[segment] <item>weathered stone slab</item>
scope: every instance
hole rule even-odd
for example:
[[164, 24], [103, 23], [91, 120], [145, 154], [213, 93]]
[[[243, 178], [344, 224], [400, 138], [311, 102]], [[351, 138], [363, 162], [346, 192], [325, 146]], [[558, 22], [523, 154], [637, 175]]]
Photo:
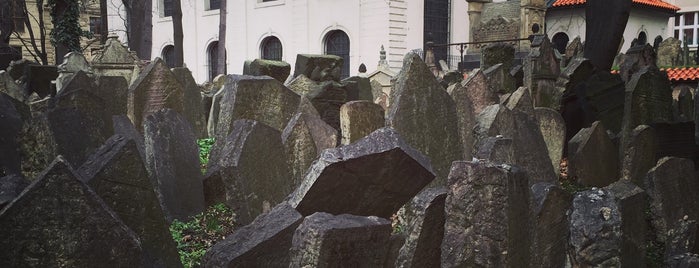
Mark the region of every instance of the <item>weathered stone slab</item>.
[[574, 93], [577, 86], [585, 81], [588, 77], [592, 75], [595, 69], [591, 61], [585, 58], [579, 57], [571, 60], [570, 64], [561, 72], [556, 82], [556, 86], [559, 92], [563, 94], [561, 98], [565, 99], [565, 97], [570, 95]]
[[28, 72], [24, 74], [26, 75], [25, 89], [28, 94], [35, 93], [41, 98], [55, 95], [56, 89], [52, 85], [52, 81], [56, 79], [58, 75], [57, 71], [57, 67], [52, 65], [41, 65], [32, 63], [28, 65]]
[[308, 169], [316, 158], [323, 150], [337, 146], [338, 135], [336, 130], [322, 120], [313, 106], [305, 97], [302, 97], [297, 113], [292, 118], [282, 133], [282, 142], [285, 148], [287, 163], [290, 169], [292, 184], [294, 188], [300, 185]]
[[279, 61], [262, 59], [255, 59], [246, 64], [242, 74], [246, 75], [261, 76], [266, 75], [271, 77], [275, 79], [281, 83], [284, 83], [288, 77], [291, 71], [291, 67], [289, 63], [283, 61]]
[[175, 242], [172, 238], [153, 183], [149, 177], [141, 155], [135, 141], [116, 134], [108, 140], [79, 168], [78, 173], [82, 176], [81, 180], [90, 186], [131, 230], [133, 230], [140, 239], [144, 255], [144, 261], [148, 267], [182, 267]]
[[566, 259], [566, 250], [568, 246], [568, 219], [566, 214], [572, 203], [572, 196], [558, 185], [549, 183], [536, 183], [531, 188], [532, 205], [531, 214], [531, 254], [529, 267], [564, 267]]
[[239, 223], [244, 224], [250, 223], [257, 216], [268, 211], [292, 192], [294, 187], [287, 164], [280, 133], [273, 128], [253, 120], [238, 120], [233, 123], [230, 135], [224, 139], [217, 140], [211, 152], [207, 174], [204, 184], [204, 189], [206, 204], [211, 205], [218, 203], [224, 203], [235, 211]]
[[463, 105], [465, 103], [459, 100], [467, 99], [470, 100], [471, 107], [470, 105], [471, 112], [475, 115], [479, 114], [485, 107], [499, 103], [499, 98], [497, 92], [490, 88], [488, 78], [484, 72], [479, 69], [474, 69], [468, 76], [468, 78], [459, 85], [453, 87], [449, 93], [452, 97], [457, 105], [457, 110], [459, 105]]
[[31, 112], [31, 119], [25, 121], [20, 135], [18, 136], [22, 158], [22, 173], [27, 178], [35, 178], [43, 169], [49, 165], [56, 156], [56, 142], [50, 128], [47, 113], [50, 99], [44, 99], [39, 101], [29, 103], [29, 107]]
[[317, 83], [309, 78], [305, 75], [302, 74], [297, 76], [286, 84], [285, 85], [294, 92], [301, 96], [307, 96], [317, 84]]
[[525, 87], [520, 87], [511, 94], [507, 99], [504, 104], [508, 109], [521, 112], [534, 117], [534, 108], [533, 101], [531, 97], [531, 94], [529, 89]]
[[624, 114], [622, 124], [621, 148], [627, 148], [631, 132], [639, 125], [648, 125], [654, 123], [668, 123], [672, 121], [672, 91], [666, 73], [659, 71], [656, 67], [645, 67], [636, 72], [626, 84]]
[[409, 53], [405, 56], [402, 70], [396, 77], [391, 93], [391, 105], [386, 115], [387, 126], [394, 128], [410, 145], [430, 158], [437, 176], [436, 185], [444, 185], [452, 161], [462, 158], [463, 154], [457, 121], [456, 106], [452, 99], [436, 80], [425, 63], [420, 58], [417, 54]]
[[520, 267], [524, 264], [529, 263], [530, 254], [529, 225], [529, 192], [527, 180], [524, 173], [514, 166], [510, 166], [505, 164], [497, 165], [491, 162], [472, 162], [454, 161], [449, 178], [449, 190], [446, 200], [445, 210], [446, 216], [444, 238], [442, 244], [441, 267]]
[[[492, 137], [497, 137], [498, 135], [507, 138], [513, 138], [515, 129], [515, 125], [514, 112], [499, 104], [495, 104], [487, 107], [476, 117], [476, 122], [473, 130], [474, 140], [475, 138], [474, 147], [483, 144], [482, 140]], [[475, 147], [473, 151], [478, 152], [479, 148]]]
[[682, 65], [681, 57], [682, 47], [682, 42], [676, 38], [672, 37], [668, 37], [667, 39], [663, 40], [660, 44], [657, 49], [657, 60], [656, 62], [657, 66], [662, 67], [678, 66]]
[[343, 58], [335, 55], [322, 55], [298, 54], [295, 62], [294, 77], [295, 78], [302, 74], [314, 81], [340, 81], [341, 73], [342, 75]]
[[10, 74], [4, 70], [0, 70], [0, 92], [4, 93], [15, 99], [19, 100], [21, 102], [25, 102], [27, 99], [27, 94], [21, 87], [21, 86], [17, 84]]
[[13, 201], [29, 184], [29, 182], [19, 174], [13, 174], [1, 177], [0, 178], [0, 210], [6, 205]]
[[157, 58], [143, 70], [135, 81], [130, 85], [129, 89], [127, 105], [129, 117], [137, 128], [142, 131], [144, 122], [146, 117], [164, 108], [168, 108], [180, 113], [184, 113], [184, 90], [182, 85], [175, 76], [168, 68], [162, 59]]
[[[267, 125], [281, 132], [294, 114], [299, 104], [300, 96], [296, 94], [284, 86], [279, 82], [270, 77], [243, 76], [239, 75], [228, 75], [228, 78], [224, 86], [220, 106], [220, 110], [215, 134], [217, 138], [223, 139], [231, 133], [233, 122], [239, 119], [248, 119], [258, 121]], [[214, 111], [212, 107], [212, 115]]]
[[78, 166], [82, 164], [92, 152], [101, 146], [113, 133], [111, 118], [111, 114], [104, 109], [106, 101], [95, 94], [93, 80], [79, 70], [58, 94], [49, 102], [48, 117], [49, 126], [56, 143], [57, 154], [63, 155], [72, 165]]
[[633, 75], [640, 71], [640, 70], [644, 68], [648, 68], [657, 69], [656, 62], [656, 54], [653, 48], [650, 44], [641, 44], [643, 45], [632, 46], [627, 50], [619, 67], [619, 73], [621, 78], [624, 82], [629, 83]]
[[92, 73], [91, 68], [88, 63], [85, 57], [81, 53], [77, 52], [70, 52], [65, 55], [61, 64], [57, 66], [58, 76], [56, 79], [56, 90], [61, 91], [65, 85], [72, 77], [76, 72], [81, 71], [87, 73], [91, 75]]
[[16, 199], [0, 212], [0, 248], [5, 249], [0, 252], [0, 267], [51, 267], [59, 264], [74, 267], [143, 267], [141, 243], [134, 232], [121, 222], [114, 213], [97, 195], [91, 188], [79, 180], [80, 176], [73, 170], [65, 159], [59, 157]]
[[21, 164], [20, 149], [18, 141], [18, 136], [22, 128], [24, 121], [20, 113], [16, 108], [12, 97], [0, 92], [0, 126], [2, 126], [0, 129], [0, 176], [15, 174], [20, 174], [21, 170]]
[[342, 80], [341, 82], [344, 84], [346, 89], [348, 93], [348, 100], [364, 100], [373, 101], [375, 98], [372, 92], [372, 88], [371, 83], [369, 78], [360, 76], [353, 76]]
[[674, 122], [685, 122], [694, 120], [694, 102], [692, 94], [689, 88], [683, 87], [679, 92], [677, 100], [673, 102], [673, 116]]
[[172, 71], [175, 76], [182, 86], [183, 92], [183, 109], [182, 114], [191, 124], [197, 138], [206, 138], [206, 122], [204, 118], [204, 114], [202, 112], [203, 108], [201, 106], [201, 92], [189, 69], [183, 67], [181, 68], [173, 68]]
[[570, 177], [576, 178], [578, 183], [589, 186], [605, 187], [618, 179], [618, 150], [607, 134], [606, 130], [598, 120], [590, 126], [579, 131], [568, 143], [568, 150], [569, 154], [568, 163], [568, 173]]
[[644, 219], [645, 201], [645, 194], [640, 188], [627, 181], [622, 180], [602, 189], [594, 189], [577, 193], [574, 198], [570, 213], [570, 259], [574, 267], [644, 267], [645, 255], [645, 223]]
[[323, 120], [337, 130], [340, 131], [340, 109], [342, 105], [348, 101], [347, 92], [342, 84], [332, 81], [319, 82], [314, 84], [305, 96], [308, 98], [316, 109]]
[[94, 73], [103, 76], [120, 76], [126, 79], [129, 85], [130, 85], [138, 78], [141, 68], [139, 67], [140, 61], [135, 52], [129, 51], [129, 48], [123, 45], [116, 36], [109, 36], [102, 50], [98, 51], [97, 55], [93, 57], [92, 66]]
[[658, 241], [665, 242], [667, 231], [672, 228], [674, 223], [683, 218], [687, 215], [688, 219], [695, 220], [699, 219], [699, 200], [696, 198], [699, 194], [699, 185], [692, 160], [688, 159], [672, 157], [664, 157], [658, 161], [656, 166], [649, 170], [644, 181], [644, 188], [647, 192], [650, 198], [650, 209], [652, 222]]
[[221, 110], [221, 102], [226, 91], [224, 88], [221, 88], [212, 95], [211, 105], [209, 109], [209, 116], [207, 122], [207, 132], [209, 137], [216, 137], [216, 128], [218, 124], [218, 121]]
[[629, 180], [637, 185], [642, 186], [647, 172], [656, 165], [656, 153], [657, 139], [654, 129], [646, 125], [640, 125], [633, 130], [629, 146], [625, 149], [622, 164], [621, 177], [624, 179]]
[[347, 145], [356, 141], [368, 135], [378, 129], [384, 127], [385, 123], [384, 115], [384, 111], [381, 106], [370, 101], [352, 101], [342, 105], [340, 111], [340, 121], [342, 137], [341, 145]]
[[559, 112], [550, 108], [542, 107], [536, 107], [534, 111], [542, 136], [546, 144], [548, 150], [548, 154], [554, 170], [557, 170], [563, 155], [565, 144], [566, 133], [565, 122]]
[[391, 230], [391, 226], [388, 220], [373, 216], [365, 217], [344, 214], [336, 216], [327, 213], [317, 212], [305, 218], [294, 234], [290, 253], [291, 260], [290, 267], [381, 267], [387, 254]]
[[576, 36], [570, 43], [566, 48], [565, 55], [565, 57], [569, 60], [577, 57], [581, 57], [584, 53], [584, 49], [580, 36]]
[[676, 221], [668, 231], [665, 246], [665, 259], [667, 263], [672, 263], [672, 257], [689, 252], [696, 252], [697, 238], [698, 229], [697, 228], [697, 222], [694, 220], [689, 220], [688, 217]]
[[577, 90], [584, 99], [583, 104], [583, 108], [587, 118], [593, 121], [598, 120], [602, 122], [606, 128], [614, 133], [620, 133], [622, 126], [622, 121], [624, 114], [625, 85], [618, 74], [613, 74], [605, 72], [597, 71], [590, 76]]
[[407, 224], [405, 231], [407, 235], [406, 241], [400, 249], [397, 259], [395, 263], [395, 267], [439, 267], [440, 263], [441, 249], [441, 244], [444, 233], [445, 214], [444, 209], [447, 189], [441, 188], [432, 188], [424, 190], [405, 206], [405, 214], [404, 218]]
[[204, 210], [203, 180], [200, 168], [196, 139], [190, 125], [183, 116], [170, 109], [163, 109], [146, 117], [144, 124], [144, 134], [146, 158], [146, 166], [149, 174], [154, 181], [160, 195], [159, 198], [168, 223], [175, 219], [184, 220]]
[[289, 267], [289, 249], [292, 244], [294, 232], [303, 219], [301, 215], [285, 202], [274, 208], [269, 212], [259, 216], [250, 224], [239, 229], [234, 233], [208, 250], [202, 261], [202, 267]]
[[512, 139], [508, 138], [504, 138], [501, 136], [497, 136], [495, 137], [489, 137], [480, 141], [480, 144], [477, 145], [478, 151], [473, 155], [477, 159], [481, 159], [488, 160], [492, 162], [501, 164], [506, 163], [513, 163], [515, 158], [514, 153], [513, 143]]
[[532, 40], [529, 54], [525, 57], [523, 65], [523, 85], [531, 91], [532, 100], [537, 107], [550, 107], [557, 108], [559, 104], [559, 99], [555, 98], [561, 95], [557, 91], [554, 85], [557, 78], [561, 71], [560, 64], [553, 47], [547, 35], [534, 35]]
[[394, 213], [406, 202], [434, 179], [435, 175], [427, 158], [411, 147], [402, 139], [396, 131], [390, 128], [382, 128], [351, 145], [325, 150], [309, 169], [302, 183], [288, 199], [291, 205], [295, 207], [301, 214], [308, 215], [318, 212], [326, 212], [334, 214], [349, 214], [365, 216], [376, 216], [388, 218]]
[[138, 131], [127, 116], [123, 115], [118, 115], [116, 116], [112, 116], [113, 128], [115, 132], [115, 135], [120, 135], [131, 140], [135, 141], [138, 149], [141, 154], [142, 158], [145, 159], [145, 150], [144, 137]]
[[98, 76], [96, 79], [96, 94], [105, 100], [106, 110], [112, 115], [126, 115], [128, 112], [128, 107], [127, 103], [128, 99], [128, 84], [124, 77], [118, 76]]
[[[481, 62], [481, 69], [487, 69], [497, 64], [502, 63], [501, 67], [505, 72], [505, 74], [513, 67], [513, 62], [515, 55], [515, 48], [511, 45], [503, 43], [495, 43], [490, 45], [489, 45], [482, 49]], [[514, 77], [507, 75], [503, 75], [504, 80], [502, 84], [503, 86], [502, 90], [506, 93], [510, 93], [516, 89]]]

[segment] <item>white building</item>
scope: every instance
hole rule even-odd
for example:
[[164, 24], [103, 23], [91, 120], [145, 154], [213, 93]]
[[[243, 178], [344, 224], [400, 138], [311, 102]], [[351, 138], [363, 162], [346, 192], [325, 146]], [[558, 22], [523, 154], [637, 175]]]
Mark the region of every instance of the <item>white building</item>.
[[[675, 13], [680, 8], [662, 0], [633, 0], [630, 15], [623, 36], [624, 43], [621, 46], [621, 53], [630, 48], [631, 42], [635, 39], [644, 40], [652, 44], [656, 35], [665, 38], [672, 36], [668, 21]], [[585, 40], [585, 32], [586, 28], [585, 19], [585, 0], [555, 0], [552, 5], [548, 9], [546, 15], [546, 31], [553, 41], [559, 48], [579, 35], [583, 43]], [[685, 0], [690, 2], [695, 0]]]
[[696, 51], [699, 46], [699, 1], [695, 0], [667, 0], [668, 2], [681, 8], [677, 13], [677, 15], [671, 18], [668, 23], [668, 29], [672, 32], [668, 32], [667, 36], [672, 36], [684, 42], [686, 39], [688, 42], [689, 49]]
[[[401, 67], [404, 54], [414, 49], [423, 49], [428, 34], [435, 43], [467, 42], [468, 36], [467, 2], [463, 0], [227, 0], [227, 26], [226, 40], [228, 73], [242, 73], [244, 61], [257, 58], [279, 59], [290, 63], [293, 68], [297, 54], [337, 54], [346, 58], [345, 76], [356, 74], [360, 64], [364, 63], [370, 72], [376, 69], [382, 44], [387, 51], [389, 66], [396, 71]], [[184, 43], [184, 63], [191, 71], [199, 84], [211, 79], [218, 38], [219, 14], [218, 6], [221, 0], [182, 0]], [[173, 30], [171, 12], [172, 0], [153, 0], [153, 41], [152, 58], [161, 57], [167, 60], [173, 44]], [[111, 29], [119, 24], [119, 14], [110, 14], [117, 24], [110, 24]], [[119, 0], [109, 0], [116, 3], [110, 12], [119, 12]], [[454, 48], [449, 54], [457, 55], [458, 51]]]

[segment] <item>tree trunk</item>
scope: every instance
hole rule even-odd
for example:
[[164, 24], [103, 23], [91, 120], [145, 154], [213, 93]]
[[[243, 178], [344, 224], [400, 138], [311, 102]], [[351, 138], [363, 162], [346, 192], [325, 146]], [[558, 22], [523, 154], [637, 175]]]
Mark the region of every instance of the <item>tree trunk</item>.
[[137, 56], [141, 59], [151, 59], [152, 39], [152, 0], [122, 0], [127, 12], [127, 20], [126, 25], [127, 31], [128, 45], [131, 50], [136, 52]]
[[220, 10], [219, 8], [220, 14], [219, 30], [218, 39], [218, 57], [217, 61], [218, 61], [216, 73], [221, 74], [226, 74], [226, 61], [227, 57], [226, 52], [226, 28], [227, 6], [227, 0], [222, 0], [220, 4]]
[[181, 0], [173, 0], [173, 27], [174, 37], [173, 35], [174, 43], [174, 61], [172, 66], [177, 67], [183, 67], [183, 36], [182, 15]]
[[100, 17], [101, 23], [100, 32], [101, 44], [105, 44], [107, 40], [108, 34], [108, 19], [107, 0], [100, 0]]

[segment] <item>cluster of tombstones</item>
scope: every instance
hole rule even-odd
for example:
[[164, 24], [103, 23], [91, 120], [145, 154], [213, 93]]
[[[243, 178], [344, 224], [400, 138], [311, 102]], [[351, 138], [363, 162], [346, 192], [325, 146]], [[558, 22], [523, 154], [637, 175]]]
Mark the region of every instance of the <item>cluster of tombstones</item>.
[[[31, 80], [40, 76], [29, 63], [15, 63], [0, 75], [0, 186], [0, 266], [155, 267], [181, 267], [176, 247], [167, 227], [174, 220], [185, 220], [214, 204], [223, 203], [233, 209], [242, 228], [211, 247], [202, 260], [205, 267], [321, 267], [349, 266], [372, 267], [482, 267], [645, 266], [654, 253], [667, 266], [680, 267], [698, 263], [696, 242], [699, 211], [694, 115], [692, 92], [681, 93], [675, 101], [665, 74], [648, 57], [648, 47], [631, 48], [618, 75], [598, 70], [573, 47], [569, 62], [561, 63], [547, 37], [534, 37], [531, 51], [520, 67], [511, 67], [511, 46], [495, 45], [484, 49], [484, 68], [471, 71], [465, 80], [439, 81], [418, 55], [409, 52], [393, 82], [389, 102], [373, 103], [383, 92], [373, 90], [364, 76], [339, 80], [342, 58], [325, 55], [298, 55], [293, 75], [288, 63], [260, 60], [245, 63], [245, 75], [222, 75], [206, 86], [197, 85], [186, 68], [169, 69], [159, 58], [143, 67], [126, 49], [106, 47], [102, 55], [90, 64], [78, 54], [69, 54], [43, 92]], [[201, 170], [196, 138], [215, 137], [204, 175]], [[565, 154], [569, 182], [583, 189], [575, 192], [561, 186], [558, 170]]]

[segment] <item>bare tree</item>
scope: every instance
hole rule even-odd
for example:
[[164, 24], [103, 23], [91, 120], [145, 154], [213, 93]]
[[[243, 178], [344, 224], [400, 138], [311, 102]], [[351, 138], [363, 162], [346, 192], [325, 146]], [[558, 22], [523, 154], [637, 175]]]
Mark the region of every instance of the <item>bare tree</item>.
[[227, 0], [221, 0], [219, 11], [220, 13], [219, 17], [220, 21], [219, 20], [218, 49], [217, 47], [218, 53], [217, 65], [218, 69], [215, 71], [219, 74], [226, 74], [226, 61], [227, 57], [226, 52], [226, 28], [227, 6]]
[[183, 67], [183, 36], [182, 15], [181, 0], [173, 0], [173, 22], [174, 54], [174, 58], [172, 66], [177, 67]]
[[[28, 39], [14, 29], [13, 32], [13, 36], [22, 42], [22, 45], [36, 61], [44, 65], [48, 64], [46, 48], [47, 35], [44, 20], [44, 0], [37, 0], [36, 5], [37, 13], [35, 17], [33, 13], [28, 12], [27, 5], [25, 0], [12, 0], [13, 8], [13, 14], [21, 15], [20, 17], [29, 37]], [[35, 34], [34, 29], [32, 26], [32, 21], [38, 24], [39, 31]]]
[[106, 43], [108, 35], [108, 21], [107, 0], [101, 0], [99, 1], [100, 7], [100, 21], [101, 19], [100, 28], [101, 38], [100, 42], [103, 44]]

